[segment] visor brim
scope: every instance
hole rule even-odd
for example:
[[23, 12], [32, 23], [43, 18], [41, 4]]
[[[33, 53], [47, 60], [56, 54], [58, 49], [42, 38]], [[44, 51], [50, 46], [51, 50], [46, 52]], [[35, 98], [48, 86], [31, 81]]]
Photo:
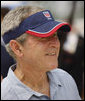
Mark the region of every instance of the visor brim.
[[67, 32], [71, 31], [71, 26], [67, 23], [59, 22], [55, 21], [52, 21], [48, 22], [42, 25], [30, 30], [26, 31], [26, 33], [39, 37], [48, 37], [55, 33], [56, 31], [60, 29], [62, 32]]

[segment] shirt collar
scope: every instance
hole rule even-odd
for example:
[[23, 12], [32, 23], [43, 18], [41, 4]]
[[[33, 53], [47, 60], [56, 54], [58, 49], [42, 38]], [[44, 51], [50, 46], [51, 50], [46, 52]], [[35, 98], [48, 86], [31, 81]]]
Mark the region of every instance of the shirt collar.
[[48, 77], [51, 83], [55, 85], [54, 86], [58, 87], [56, 86], [62, 86], [62, 84], [59, 79], [57, 75], [57, 72], [55, 72], [59, 69], [57, 68], [52, 70], [48, 72], [47, 73]]

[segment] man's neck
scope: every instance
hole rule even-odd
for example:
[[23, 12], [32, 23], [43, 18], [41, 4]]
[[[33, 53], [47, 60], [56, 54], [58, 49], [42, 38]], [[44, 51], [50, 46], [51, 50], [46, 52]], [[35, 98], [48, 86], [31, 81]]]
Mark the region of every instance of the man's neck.
[[23, 66], [17, 65], [16, 70], [14, 72], [18, 79], [25, 84], [25, 85], [38, 92], [43, 93], [49, 96], [49, 83], [48, 76], [47, 78], [46, 72], [42, 71], [37, 71], [33, 69], [28, 66], [27, 67], [22, 65]]

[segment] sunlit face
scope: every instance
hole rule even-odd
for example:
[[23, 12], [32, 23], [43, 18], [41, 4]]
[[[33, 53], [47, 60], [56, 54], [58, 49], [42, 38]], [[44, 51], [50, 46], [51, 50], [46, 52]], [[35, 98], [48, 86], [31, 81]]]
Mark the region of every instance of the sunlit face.
[[22, 58], [24, 63], [27, 64], [32, 67], [39, 70], [48, 71], [56, 68], [57, 66], [58, 68], [58, 59], [60, 47], [60, 43], [56, 33], [55, 34], [49, 37], [45, 38], [41, 38], [33, 36], [30, 35], [26, 41], [23, 47], [24, 51], [23, 49], [23, 58]]

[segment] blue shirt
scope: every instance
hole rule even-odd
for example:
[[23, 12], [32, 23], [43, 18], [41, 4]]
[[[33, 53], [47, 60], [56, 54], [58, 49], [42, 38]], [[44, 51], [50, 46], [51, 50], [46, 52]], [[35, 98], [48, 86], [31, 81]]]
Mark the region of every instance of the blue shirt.
[[45, 95], [35, 91], [23, 84], [15, 75], [13, 71], [15, 69], [15, 65], [11, 66], [13, 67], [10, 67], [7, 77], [4, 79], [3, 80], [1, 84], [1, 100], [81, 100], [81, 99], [78, 92], [76, 84], [72, 77], [65, 71], [61, 69], [59, 69], [57, 68], [51, 71], [47, 72], [47, 76], [48, 76], [50, 83], [49, 81], [50, 85], [50, 99], [49, 97]]

